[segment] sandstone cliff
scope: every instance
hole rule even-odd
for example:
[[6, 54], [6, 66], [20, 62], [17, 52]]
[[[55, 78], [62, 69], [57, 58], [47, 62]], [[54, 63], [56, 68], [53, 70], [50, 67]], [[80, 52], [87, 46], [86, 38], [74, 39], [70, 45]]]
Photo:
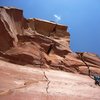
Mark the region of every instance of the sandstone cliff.
[[[77, 53], [73, 53], [71, 49], [70, 48], [70, 36], [69, 32], [67, 32], [68, 27], [63, 25], [58, 24], [53, 22], [43, 20], [34, 18], [32, 19], [25, 19], [23, 16], [23, 11], [19, 9], [6, 7], [0, 7], [0, 51], [1, 57], [5, 58], [6, 59], [10, 62], [11, 62], [23, 65], [32, 65], [36, 67], [42, 66], [41, 67], [49, 68], [58, 69], [66, 71], [81, 73], [87, 74], [87, 67], [81, 59]], [[88, 53], [84, 53], [83, 55], [86, 62], [90, 67], [90, 69], [94, 72], [100, 72], [100, 59], [96, 55]]]
[[[0, 58], [1, 60], [0, 67], [2, 70], [0, 75], [3, 73], [2, 71], [4, 71], [2, 67], [5, 67], [5, 65], [10, 66], [9, 63], [10, 63], [27, 66], [27, 71], [29, 67], [34, 68], [44, 68], [51, 69], [60, 70], [73, 73], [79, 73], [87, 75], [89, 74], [89, 69], [91, 75], [96, 74], [100, 74], [100, 58], [96, 55], [91, 53], [83, 52], [84, 53], [78, 52], [73, 52], [70, 48], [70, 33], [67, 31], [68, 27], [63, 25], [57, 24], [58, 23], [43, 20], [34, 18], [30, 19], [27, 19], [23, 17], [23, 12], [22, 10], [10, 7], [0, 7]], [[8, 68], [3, 77], [6, 77], [6, 74], [9, 73], [12, 75], [14, 75], [15, 69], [19, 73], [18, 69], [16, 68], [17, 67], [11, 66], [15, 68], [13, 71], [9, 72], [10, 69]], [[22, 72], [21, 75], [23, 76], [22, 73], [26, 74], [27, 73]], [[3, 63], [8, 63], [4, 65], [3, 64]], [[17, 76], [15, 75], [16, 77], [20, 77], [17, 75]], [[25, 75], [27, 76], [29, 74]], [[14, 77], [14, 76], [11, 77], [15, 78]], [[9, 92], [8, 90], [7, 93]]]

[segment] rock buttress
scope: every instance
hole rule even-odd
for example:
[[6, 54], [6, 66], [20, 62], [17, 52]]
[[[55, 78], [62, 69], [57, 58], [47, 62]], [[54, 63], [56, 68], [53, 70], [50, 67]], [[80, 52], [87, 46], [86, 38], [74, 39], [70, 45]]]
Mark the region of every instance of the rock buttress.
[[24, 19], [23, 15], [23, 11], [15, 8], [10, 8], [12, 7], [8, 8], [10, 7], [0, 7], [0, 49], [1, 51], [5, 51], [12, 47], [17, 45], [18, 40], [17, 36], [18, 34], [22, 34], [23, 32], [23, 28], [25, 27], [23, 27], [25, 19]]

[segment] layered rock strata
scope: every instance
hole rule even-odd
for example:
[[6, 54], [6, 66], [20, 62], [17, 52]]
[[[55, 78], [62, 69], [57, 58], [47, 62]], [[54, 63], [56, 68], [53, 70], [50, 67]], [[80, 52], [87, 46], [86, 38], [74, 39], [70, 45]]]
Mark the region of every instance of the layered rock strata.
[[[70, 48], [70, 35], [68, 31], [67, 32], [68, 27], [63, 25], [57, 24], [58, 23], [43, 20], [34, 18], [30, 19], [27, 19], [23, 17], [23, 11], [19, 9], [6, 7], [0, 7], [0, 53], [1, 59], [2, 59], [9, 62], [22, 65], [27, 65], [33, 67], [40, 67], [47, 68], [58, 69], [69, 72], [87, 74], [88, 76], [88, 70], [87, 66], [82, 60], [80, 56], [81, 53], [74, 53]], [[88, 53], [83, 53], [83, 58], [84, 60], [88, 65], [90, 68], [92, 74], [96, 73], [100, 74], [100, 58], [95, 55], [96, 54]]]

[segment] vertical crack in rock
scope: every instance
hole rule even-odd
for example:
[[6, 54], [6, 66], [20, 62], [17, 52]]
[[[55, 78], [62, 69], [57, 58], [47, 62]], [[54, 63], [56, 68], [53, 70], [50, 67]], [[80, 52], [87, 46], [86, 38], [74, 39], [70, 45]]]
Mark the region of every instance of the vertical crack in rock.
[[56, 32], [56, 29], [57, 23], [52, 30], [51, 28], [51, 32], [49, 32], [48, 37], [52, 36], [51, 35], [51, 33]]
[[55, 44], [51, 43], [48, 49], [47, 54], [48, 55], [49, 55], [54, 46], [54, 45]]
[[46, 92], [49, 93], [48, 91], [50, 82], [44, 70], [43, 72], [44, 76], [47, 82]]
[[85, 62], [84, 58], [83, 53], [77, 53], [77, 54], [84, 64], [87, 66], [89, 75], [90, 77], [90, 70], [89, 65]]
[[[40, 63], [40, 67], [46, 80], [47, 81], [46, 92], [49, 93], [48, 91], [50, 83], [50, 81], [47, 76], [44, 70], [42, 68]], [[40, 61], [42, 61], [43, 57], [42, 56], [42, 52], [40, 55], [40, 58], [41, 56]]]

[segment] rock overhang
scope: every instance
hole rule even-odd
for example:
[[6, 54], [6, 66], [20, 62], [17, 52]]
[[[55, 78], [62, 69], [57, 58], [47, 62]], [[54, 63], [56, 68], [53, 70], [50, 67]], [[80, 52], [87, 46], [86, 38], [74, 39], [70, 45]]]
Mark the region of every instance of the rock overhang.
[[[48, 21], [42, 19], [34, 18], [28, 19], [24, 18], [22, 10], [14, 8], [15, 7], [0, 7], [0, 29], [1, 27], [0, 34], [0, 52], [4, 52], [2, 53], [0, 53], [1, 56], [11, 60], [11, 61], [19, 64], [19, 62], [23, 61], [24, 64], [32, 63], [35, 64], [32, 62], [37, 62], [41, 63], [42, 60], [43, 62], [45, 67], [49, 66], [50, 68], [52, 67], [56, 69], [58, 68], [62, 70], [73, 72], [76, 72], [83, 73], [87, 74], [87, 68], [78, 56], [76, 52], [76, 57], [73, 52], [70, 48], [70, 33], [66, 30], [68, 30], [68, 26], [62, 25], [54, 22]], [[87, 55], [84, 57], [86, 62], [91, 66], [91, 70], [92, 70], [96, 72], [98, 70], [93, 67], [95, 67], [99, 69], [100, 62], [99, 59], [90, 55]], [[50, 55], [46, 53], [50, 50], [50, 47], [52, 47], [50, 53]], [[32, 59], [30, 60], [27, 59], [28, 57]], [[20, 60], [18, 63], [18, 59]], [[23, 57], [24, 54], [24, 59]], [[42, 59], [41, 57], [42, 54]], [[89, 56], [91, 57], [86, 57]], [[84, 69], [84, 73], [83, 71]]]

